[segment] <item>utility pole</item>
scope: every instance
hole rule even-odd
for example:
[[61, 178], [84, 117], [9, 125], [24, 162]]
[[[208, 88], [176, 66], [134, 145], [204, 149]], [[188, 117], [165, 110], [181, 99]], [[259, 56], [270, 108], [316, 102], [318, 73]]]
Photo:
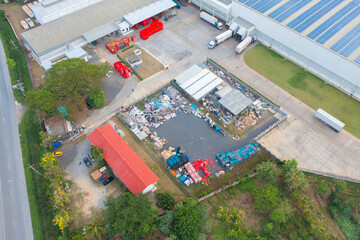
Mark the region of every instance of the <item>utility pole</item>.
[[31, 169], [35, 171], [35, 172], [41, 176], [41, 175], [32, 165], [28, 164]]

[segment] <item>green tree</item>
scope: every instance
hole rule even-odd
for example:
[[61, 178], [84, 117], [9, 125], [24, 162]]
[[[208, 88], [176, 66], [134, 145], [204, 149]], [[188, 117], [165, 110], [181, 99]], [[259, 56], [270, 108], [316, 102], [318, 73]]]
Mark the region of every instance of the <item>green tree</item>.
[[292, 191], [303, 191], [304, 187], [307, 183], [307, 182], [304, 175], [298, 168], [298, 164], [296, 160], [292, 158], [292, 160], [285, 161], [285, 162], [282, 167], [284, 179], [287, 191], [291, 192]]
[[165, 192], [163, 193], [156, 193], [155, 196], [157, 200], [157, 205], [161, 208], [168, 210], [170, 210], [174, 208], [176, 200], [174, 196], [170, 193], [169, 192]]
[[158, 219], [160, 219], [159, 228], [160, 231], [169, 235], [170, 233], [170, 226], [173, 221], [174, 212], [173, 211], [169, 211], [167, 210], [165, 214]]
[[335, 180], [336, 184], [335, 187], [335, 191], [339, 193], [344, 193], [347, 189], [347, 185], [346, 181], [342, 180]]
[[272, 183], [276, 183], [277, 181], [277, 176], [279, 175], [279, 171], [276, 164], [270, 161], [266, 161], [259, 163], [256, 167], [256, 171], [258, 172], [258, 176], [264, 178]]
[[241, 239], [245, 239], [247, 234], [244, 230], [243, 222], [244, 220], [245, 212], [235, 207], [230, 208], [228, 207], [220, 207], [220, 209], [216, 215], [216, 217], [227, 224], [228, 228], [228, 230], [227, 235], [232, 238]]
[[251, 193], [255, 196], [254, 205], [256, 208], [268, 211], [278, 206], [279, 195], [279, 191], [278, 190], [275, 186], [268, 184], [261, 188], [254, 188]]
[[88, 94], [91, 90], [100, 88], [100, 78], [105, 74], [106, 70], [103, 66], [91, 64], [82, 59], [75, 58], [61, 61], [53, 65], [47, 72], [47, 76], [44, 84], [44, 88], [51, 92], [54, 97], [59, 101], [60, 105], [64, 105], [67, 106], [75, 102], [79, 102], [84, 95]]
[[92, 107], [96, 108], [100, 108], [104, 107], [105, 103], [105, 95], [104, 91], [100, 88], [96, 88], [98, 89], [91, 90], [88, 97], [88, 102]]
[[79, 233], [77, 234], [70, 239], [72, 240], [85, 240], [85, 238], [83, 234]]
[[317, 187], [316, 189], [318, 194], [323, 197], [330, 194], [330, 189], [327, 183], [323, 182], [320, 182]]
[[70, 239], [73, 240], [85, 240], [84, 234], [83, 236], [81, 233], [79, 233], [77, 234]]
[[276, 209], [272, 211], [270, 217], [271, 215], [271, 220], [277, 223], [284, 223], [286, 220], [286, 216], [284, 210], [281, 208], [276, 208]]
[[100, 161], [104, 159], [103, 149], [99, 148], [95, 146], [94, 146], [92, 147], [91, 148], [91, 154], [92, 158], [93, 158], [98, 161]]
[[7, 58], [6, 63], [7, 64], [9, 69], [11, 69], [11, 70], [15, 68], [16, 64], [15, 60], [10, 58]]
[[2, 21], [6, 21], [7, 19], [5, 13], [5, 11], [4, 10], [0, 10], [0, 20]]
[[106, 166], [106, 161], [103, 159], [99, 161], [97, 165], [97, 166], [99, 169], [105, 166]]
[[57, 105], [55, 97], [53, 96], [51, 92], [42, 88], [37, 88], [39, 89], [34, 89], [30, 91], [26, 94], [26, 103], [30, 106], [40, 110], [46, 113], [50, 113], [55, 111], [56, 109], [56, 105]]
[[200, 228], [202, 224], [200, 216], [200, 212], [198, 211], [196, 205], [198, 200], [190, 199], [181, 203], [176, 206], [176, 210], [174, 214], [174, 218], [173, 225], [174, 233], [178, 240], [192, 240], [198, 238]]
[[110, 196], [105, 203], [106, 208], [107, 218], [109, 222], [109, 234], [113, 236], [119, 232], [125, 240], [135, 240], [144, 237], [149, 233], [156, 229], [155, 223], [157, 219], [156, 210], [155, 208], [151, 207], [151, 202], [146, 196], [141, 194], [137, 197], [128, 192], [126, 192], [115, 198]]
[[264, 233], [265, 232], [268, 234], [272, 233], [272, 232], [274, 228], [273, 224], [271, 223], [269, 223], [263, 226]]
[[104, 220], [102, 219], [97, 219], [95, 216], [95, 218], [91, 223], [86, 226], [86, 236], [90, 239], [94, 240], [101, 239], [101, 237], [106, 233], [105, 226], [106, 228], [106, 224]]

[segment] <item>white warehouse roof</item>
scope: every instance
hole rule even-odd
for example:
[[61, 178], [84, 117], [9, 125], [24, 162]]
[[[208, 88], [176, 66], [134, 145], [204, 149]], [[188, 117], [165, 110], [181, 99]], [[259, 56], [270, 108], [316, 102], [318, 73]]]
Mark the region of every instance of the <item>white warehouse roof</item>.
[[207, 69], [202, 69], [196, 65], [193, 66], [174, 79], [180, 87], [195, 100], [198, 101], [209, 93], [222, 83], [221, 79]]
[[103, 0], [43, 0], [45, 1], [30, 3], [28, 6], [33, 12], [36, 18], [40, 24], [45, 24], [80, 10], [96, 3], [97, 3]]
[[131, 12], [125, 15], [124, 18], [128, 23], [132, 26], [159, 13], [176, 6], [175, 2], [171, 0], [160, 0], [149, 4], [141, 8]]

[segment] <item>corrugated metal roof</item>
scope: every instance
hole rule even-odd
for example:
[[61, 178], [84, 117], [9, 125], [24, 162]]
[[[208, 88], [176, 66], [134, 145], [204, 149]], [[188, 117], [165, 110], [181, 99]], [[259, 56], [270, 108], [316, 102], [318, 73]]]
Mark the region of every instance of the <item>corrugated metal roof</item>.
[[231, 91], [234, 89], [228, 85], [227, 85], [215, 93], [219, 98], [222, 98]]
[[180, 85], [184, 83], [194, 76], [195, 75], [201, 72], [202, 72], [203, 69], [198, 66], [199, 65], [195, 65], [191, 67], [184, 72], [179, 75], [175, 78], [175, 82], [176, 81], [178, 85]]
[[103, 0], [103, 1], [56, 20], [47, 24], [43, 25], [22, 33], [22, 36], [26, 42], [30, 45], [37, 55], [41, 55], [48, 50], [63, 45], [67, 42], [78, 37], [80, 37], [84, 34], [92, 30], [112, 22], [120, 20], [127, 13], [150, 3], [154, 2], [154, 0]]
[[193, 95], [205, 87], [217, 78], [217, 76], [213, 74], [208, 74], [206, 75], [188, 88], [185, 90], [189, 93], [187, 94]]
[[184, 89], [186, 89], [196, 82], [203, 77], [208, 74], [209, 74], [209, 70], [205, 69], [204, 68], [201, 72], [195, 75], [191, 78], [182, 84], [180, 86]]
[[79, 58], [83, 57], [87, 55], [86, 51], [85, 51], [80, 47], [76, 47], [78, 48], [75, 48], [64, 54], [69, 58]]
[[345, 126], [345, 124], [331, 115], [322, 109], [320, 108], [316, 111], [315, 116], [329, 125], [339, 131]]
[[192, 96], [194, 99], [194, 100], [198, 101], [202, 98], [204, 97], [218, 86], [222, 83], [222, 80], [219, 78], [217, 78], [209, 84], [207, 85], [199, 91], [194, 95]]
[[219, 101], [220, 104], [224, 106], [224, 107], [235, 115], [237, 115], [247, 108], [248, 107], [253, 103], [251, 99], [248, 98], [238, 90], [234, 89], [233, 89], [221, 99]]
[[108, 23], [110, 24], [107, 24], [92, 30], [88, 32], [83, 34], [83, 35], [87, 42], [91, 42], [111, 33], [117, 30], [119, 30], [119, 28], [116, 24], [112, 23]]
[[129, 13], [124, 16], [124, 19], [129, 22], [131, 26], [132, 26], [142, 21], [160, 13], [177, 5], [171, 0], [161, 0], [149, 4], [137, 10], [133, 11]]
[[88, 136], [88, 138], [94, 146], [104, 149], [104, 158], [115, 173], [130, 191], [135, 194], [139, 194], [149, 186], [159, 180], [159, 179], [126, 142], [114, 129], [110, 124], [108, 124], [98, 128]]

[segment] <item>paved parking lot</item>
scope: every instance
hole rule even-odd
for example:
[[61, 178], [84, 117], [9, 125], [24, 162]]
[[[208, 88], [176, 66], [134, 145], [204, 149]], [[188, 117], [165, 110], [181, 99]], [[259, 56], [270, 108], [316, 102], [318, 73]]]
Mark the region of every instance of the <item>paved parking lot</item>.
[[[157, 129], [153, 129], [151, 130], [157, 132], [159, 136], [164, 137], [168, 140], [168, 144], [165, 145], [164, 148], [174, 147], [175, 148], [179, 146], [186, 152], [192, 162], [200, 158], [203, 159], [209, 159], [212, 161], [216, 160], [215, 155], [222, 152], [231, 151], [238, 149], [252, 142], [252, 139], [278, 120], [274, 116], [268, 119], [250, 133], [247, 137], [240, 141], [234, 141], [229, 136], [225, 136], [219, 132], [216, 131], [207, 124], [203, 119], [199, 118], [192, 114], [179, 113], [177, 117], [166, 122]], [[219, 170], [219, 165], [215, 164], [211, 172], [213, 174]]]

